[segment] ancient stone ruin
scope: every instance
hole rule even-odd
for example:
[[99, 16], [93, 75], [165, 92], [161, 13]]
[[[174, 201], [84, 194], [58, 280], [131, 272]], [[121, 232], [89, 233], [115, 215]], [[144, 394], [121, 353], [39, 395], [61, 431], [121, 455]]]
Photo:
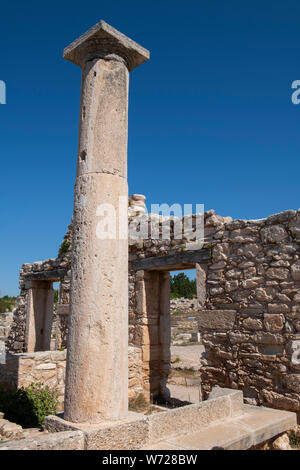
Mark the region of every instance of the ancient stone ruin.
[[[15, 387], [39, 381], [58, 387], [64, 418], [50, 417], [46, 419], [46, 427], [50, 433], [31, 448], [153, 448], [178, 449], [178, 435], [185, 448], [250, 448], [282, 433], [295, 425], [300, 408], [300, 211], [291, 210], [259, 220], [236, 220], [218, 215], [212, 210], [203, 214], [204, 234], [203, 243], [196, 245], [194, 228], [178, 237], [175, 218], [146, 213], [144, 195], [127, 196], [127, 116], [129, 71], [149, 58], [150, 53], [103, 22], [101, 22], [65, 49], [64, 56], [82, 68], [82, 87], [77, 175], [73, 218], [56, 258], [23, 265], [20, 272], [20, 294], [6, 340], [6, 363], [0, 366], [0, 383]], [[199, 361], [203, 401], [158, 413], [147, 417], [128, 412], [128, 400], [142, 395], [147, 402], [171, 399], [168, 384], [171, 366], [170, 341], [170, 272], [193, 268], [197, 271], [197, 291], [196, 308], [199, 330], [205, 350]], [[108, 240], [96, 238], [97, 206], [110, 203], [118, 213], [123, 236]], [[127, 238], [127, 226], [143, 222], [148, 228], [147, 236]], [[152, 222], [159, 220], [160, 237], [151, 237]], [[53, 282], [59, 282], [58, 304], [54, 305]], [[171, 227], [170, 237], [164, 238], [166, 223]], [[193, 227], [194, 214], [183, 218]], [[120, 210], [119, 198], [126, 202]], [[221, 419], [224, 428], [216, 428]], [[55, 313], [55, 333], [52, 327]]]

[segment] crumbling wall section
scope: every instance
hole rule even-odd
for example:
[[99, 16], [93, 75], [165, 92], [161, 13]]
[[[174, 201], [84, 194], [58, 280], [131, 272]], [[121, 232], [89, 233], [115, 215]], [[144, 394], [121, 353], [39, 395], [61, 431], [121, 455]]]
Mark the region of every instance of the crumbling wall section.
[[[62, 284], [61, 291], [66, 285], [65, 290], [69, 292], [69, 287], [68, 280], [70, 276], [71, 262], [71, 227], [69, 227], [59, 250], [58, 258], [52, 258], [41, 262], [27, 263], [23, 264], [20, 271], [19, 283], [20, 293], [17, 299], [17, 305], [13, 312], [13, 319], [8, 337], [6, 341], [6, 351], [10, 353], [19, 353], [26, 352], [26, 319], [29, 308], [29, 297], [31, 286], [31, 281], [29, 280], [32, 276], [36, 276], [39, 280], [39, 275], [43, 273], [49, 274], [50, 279], [52, 272], [63, 272], [65, 273], [61, 280]], [[61, 293], [62, 302], [65, 298], [64, 295]]]

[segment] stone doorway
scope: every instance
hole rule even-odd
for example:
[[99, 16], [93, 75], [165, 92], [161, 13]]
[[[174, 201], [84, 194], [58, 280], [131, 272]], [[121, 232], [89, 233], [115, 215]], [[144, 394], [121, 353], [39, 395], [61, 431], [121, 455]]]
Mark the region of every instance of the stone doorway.
[[174, 276], [171, 282], [170, 317], [171, 335], [171, 368], [167, 384], [172, 398], [185, 402], [194, 403], [201, 401], [202, 395], [201, 388], [200, 365], [200, 358], [204, 350], [200, 337], [198, 321], [199, 312], [196, 276], [197, 270], [193, 269], [170, 273]]
[[[143, 370], [143, 385], [145, 394], [148, 400], [154, 400], [159, 397], [168, 398], [172, 395], [169, 385], [169, 379], [171, 372], [171, 326], [170, 303], [170, 272], [185, 269], [196, 269], [197, 274], [196, 278], [197, 292], [197, 297], [196, 301], [198, 309], [204, 304], [206, 296], [205, 292], [206, 286], [206, 267], [198, 263], [190, 264], [186, 267], [181, 265], [170, 265], [142, 270], [137, 270], [135, 278], [135, 296], [136, 300], [135, 311], [135, 326], [134, 345], [141, 347], [142, 352]], [[200, 356], [199, 358], [199, 370], [200, 368]], [[199, 397], [195, 401], [199, 401]]]
[[33, 280], [28, 287], [27, 306], [27, 311], [25, 336], [26, 352], [42, 351], [46, 351], [50, 350], [51, 338], [51, 332], [53, 319], [54, 305], [54, 295], [53, 282], [42, 280]]

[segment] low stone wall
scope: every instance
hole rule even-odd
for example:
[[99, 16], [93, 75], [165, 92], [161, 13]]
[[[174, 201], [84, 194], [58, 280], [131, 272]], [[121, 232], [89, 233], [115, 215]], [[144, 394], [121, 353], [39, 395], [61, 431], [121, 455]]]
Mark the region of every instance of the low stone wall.
[[59, 394], [60, 412], [63, 408], [66, 360], [66, 351], [43, 351], [45, 352], [40, 352], [16, 354], [6, 354], [6, 363], [0, 365], [0, 385], [14, 389], [28, 386], [32, 383], [36, 383], [40, 382], [51, 387], [56, 387]]
[[172, 331], [175, 329], [182, 332], [198, 331], [198, 312], [194, 312], [192, 313], [180, 315], [175, 314], [171, 314], [170, 324], [171, 324]]
[[177, 299], [171, 299], [170, 302], [170, 309], [171, 313], [175, 312], [186, 313], [193, 313], [197, 312], [198, 308], [198, 303], [196, 298], [194, 299], [179, 298]]
[[[28, 386], [32, 383], [36, 383], [40, 382], [51, 387], [57, 388], [59, 395], [59, 411], [63, 410], [64, 393], [65, 383], [66, 355], [66, 350], [62, 351], [50, 351], [29, 353], [13, 354], [6, 354], [6, 364], [0, 364], [0, 384], [5, 387], [14, 389]], [[133, 398], [143, 391], [142, 380], [142, 371], [141, 350], [130, 346], [128, 349], [129, 373], [129, 398]]]

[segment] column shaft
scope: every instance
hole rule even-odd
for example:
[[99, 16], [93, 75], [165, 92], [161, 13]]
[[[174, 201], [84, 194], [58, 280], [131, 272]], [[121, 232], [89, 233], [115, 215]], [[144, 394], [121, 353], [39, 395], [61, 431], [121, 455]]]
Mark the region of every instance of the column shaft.
[[[77, 177], [75, 191], [73, 225], [72, 268], [70, 306], [70, 314], [66, 379], [65, 419], [75, 422], [96, 422], [103, 419], [119, 419], [126, 415], [128, 408], [128, 242], [126, 236], [121, 239], [119, 235], [119, 214], [123, 221], [123, 226], [127, 226], [127, 211], [119, 213], [119, 197], [128, 198], [127, 179], [127, 139], [128, 89], [129, 73], [122, 59], [117, 57], [112, 60], [97, 58], [86, 62], [82, 69], [82, 86]], [[111, 239], [102, 239], [99, 230], [104, 204], [108, 204], [106, 216], [110, 216]], [[112, 219], [115, 214], [115, 223]]]

